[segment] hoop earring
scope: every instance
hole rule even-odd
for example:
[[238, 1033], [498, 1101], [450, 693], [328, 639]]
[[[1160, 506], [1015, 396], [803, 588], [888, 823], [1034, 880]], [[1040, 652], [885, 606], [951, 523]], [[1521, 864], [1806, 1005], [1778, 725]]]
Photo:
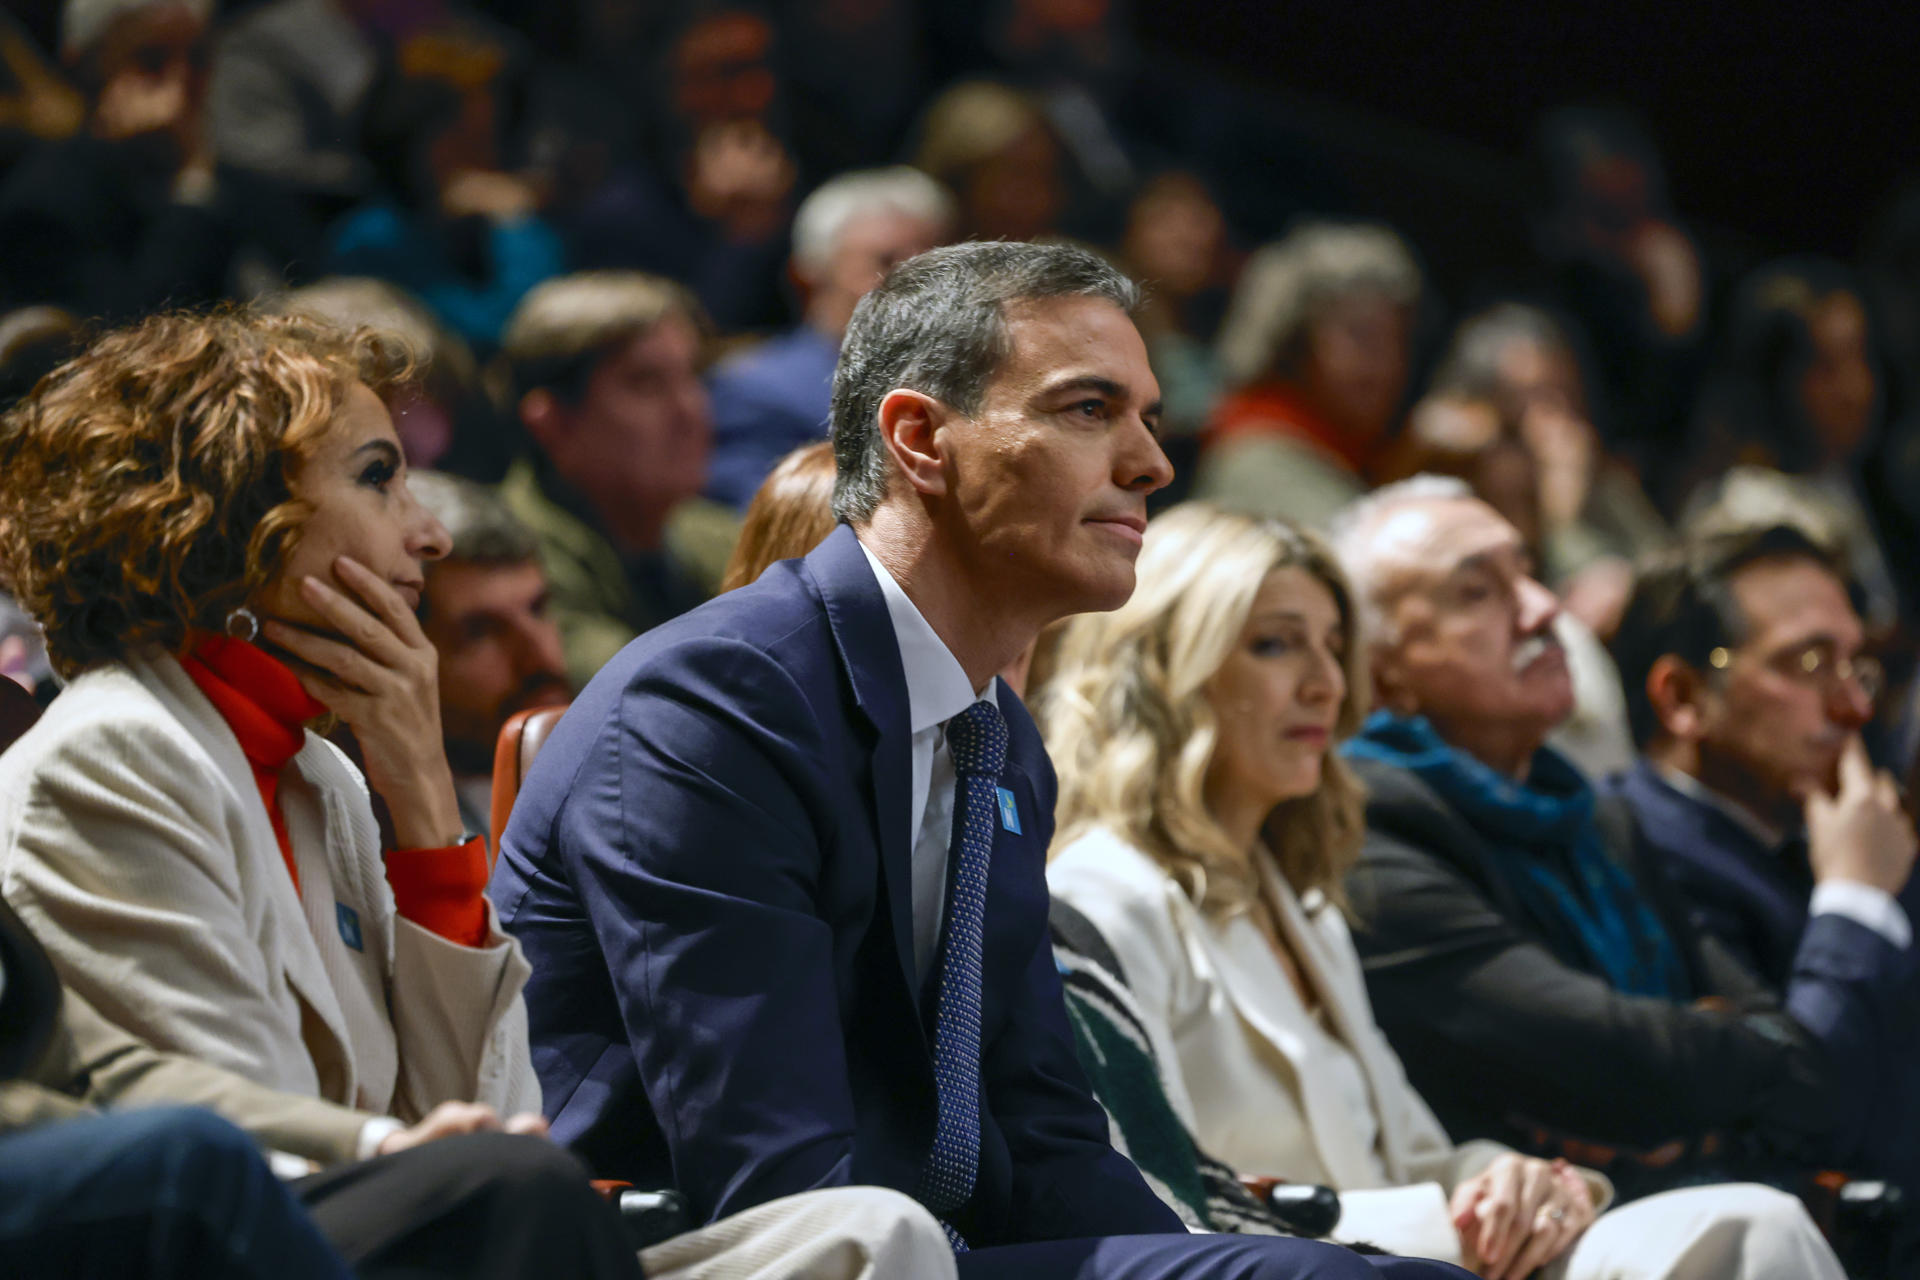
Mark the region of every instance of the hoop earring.
[[225, 633], [230, 637], [249, 643], [259, 634], [259, 620], [250, 608], [242, 606], [230, 611], [225, 620]]

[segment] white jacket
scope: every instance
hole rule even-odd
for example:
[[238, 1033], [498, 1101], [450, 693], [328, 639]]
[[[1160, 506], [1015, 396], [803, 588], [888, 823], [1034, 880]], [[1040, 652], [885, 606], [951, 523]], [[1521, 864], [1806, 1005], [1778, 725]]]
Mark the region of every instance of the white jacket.
[[[1341, 1194], [1343, 1210], [1335, 1238], [1366, 1241], [1405, 1255], [1459, 1261], [1459, 1242], [1445, 1203], [1455, 1184], [1478, 1173], [1507, 1148], [1487, 1140], [1455, 1145], [1407, 1080], [1401, 1063], [1374, 1021], [1358, 957], [1340, 913], [1313, 895], [1305, 906], [1273, 868], [1266, 871], [1288, 937], [1308, 982], [1319, 991], [1333, 1030], [1358, 1061], [1372, 1097], [1379, 1133], [1373, 1150], [1364, 1149], [1339, 1078], [1323, 1055], [1313, 1052], [1316, 1027], [1259, 926], [1244, 914], [1218, 924], [1206, 918], [1151, 856], [1107, 831], [1096, 829], [1059, 851], [1048, 867], [1049, 890], [1090, 919], [1111, 947], [1143, 1012], [1166, 1078], [1170, 1102], [1206, 1152], [1240, 1172], [1329, 1185]], [[1597, 1204], [1603, 1207], [1611, 1189], [1600, 1174], [1590, 1173]]]
[[300, 881], [296, 892], [247, 760], [226, 722], [174, 659], [162, 656], [101, 667], [77, 677], [30, 731], [0, 757], [0, 889], [51, 954], [65, 982], [111, 1021], [158, 1048], [190, 1054], [269, 1086], [412, 1122], [444, 1100], [476, 1100], [508, 1112], [540, 1109], [521, 991], [530, 970], [516, 942], [501, 932], [489, 906], [489, 936], [482, 948], [463, 948], [397, 916], [365, 781], [337, 749], [312, 733], [282, 775], [279, 796]]

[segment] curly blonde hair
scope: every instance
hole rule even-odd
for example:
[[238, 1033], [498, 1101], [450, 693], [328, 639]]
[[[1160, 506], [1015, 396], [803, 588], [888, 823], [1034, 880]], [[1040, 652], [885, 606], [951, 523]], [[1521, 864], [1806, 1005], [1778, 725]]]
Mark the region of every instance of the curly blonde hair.
[[371, 330], [341, 331], [307, 318], [225, 309], [208, 314], [166, 313], [105, 335], [49, 375], [0, 422], [0, 579], [44, 627], [50, 658], [65, 676], [143, 650], [181, 651], [191, 628], [215, 629], [273, 579], [290, 554], [310, 510], [292, 497], [289, 484], [356, 382], [384, 392], [411, 374], [411, 357], [395, 337]]
[[[1080, 615], [1065, 624], [1052, 677], [1038, 697], [1037, 716], [1060, 778], [1055, 849], [1063, 848], [1091, 828], [1103, 827], [1152, 855], [1202, 910], [1219, 919], [1243, 912], [1259, 889], [1252, 864], [1212, 816], [1202, 790], [1218, 739], [1218, 725], [1207, 689], [1239, 641], [1259, 590], [1271, 571], [1298, 566], [1328, 588], [1339, 607], [1347, 691], [1338, 713], [1336, 739], [1356, 731], [1368, 702], [1364, 660], [1348, 585], [1330, 551], [1318, 538], [1286, 522], [1231, 513], [1203, 503], [1187, 503], [1160, 515], [1148, 529], [1130, 602], [1112, 613]], [[1364, 796], [1357, 778], [1329, 748], [1316, 792], [1279, 805], [1264, 826], [1265, 845], [1290, 885], [1302, 896], [1315, 889], [1345, 911], [1344, 876], [1357, 857], [1364, 830]]]

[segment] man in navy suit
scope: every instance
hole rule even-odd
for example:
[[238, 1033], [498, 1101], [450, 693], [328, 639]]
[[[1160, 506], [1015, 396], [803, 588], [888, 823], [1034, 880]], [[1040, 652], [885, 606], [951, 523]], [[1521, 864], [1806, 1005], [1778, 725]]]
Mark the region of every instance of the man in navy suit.
[[1881, 671], [1864, 652], [1864, 632], [1839, 561], [1796, 527], [1775, 524], [1733, 529], [1698, 539], [1642, 569], [1613, 645], [1642, 761], [1607, 785], [1631, 806], [1643, 836], [1685, 898], [1692, 926], [1716, 938], [1777, 991], [1785, 990], [1811, 914], [1844, 914], [1904, 947], [1912, 934], [1906, 912], [1887, 887], [1833, 877], [1816, 886], [1801, 815], [1807, 797], [1835, 789], [1842, 752], [1871, 719]]
[[1131, 314], [1136, 288], [1097, 257], [1066, 246], [966, 243], [906, 261], [859, 304], [844, 344], [832, 399], [840, 527], [815, 552], [634, 641], [590, 683], [541, 752], [506, 831], [491, 893], [535, 968], [526, 999], [552, 1130], [605, 1175], [679, 1186], [703, 1220], [809, 1188], [865, 1183], [897, 1188], [928, 1204], [950, 1229], [963, 1276], [1135, 1277], [1371, 1276], [1367, 1261], [1331, 1245], [1286, 1239], [1190, 1236], [1108, 1141], [1107, 1121], [1077, 1066], [1048, 940], [1043, 860], [1053, 829], [1054, 775], [1023, 704], [995, 678], [1056, 617], [1120, 605], [1131, 591], [1148, 495], [1171, 477], [1155, 436], [1159, 394]]

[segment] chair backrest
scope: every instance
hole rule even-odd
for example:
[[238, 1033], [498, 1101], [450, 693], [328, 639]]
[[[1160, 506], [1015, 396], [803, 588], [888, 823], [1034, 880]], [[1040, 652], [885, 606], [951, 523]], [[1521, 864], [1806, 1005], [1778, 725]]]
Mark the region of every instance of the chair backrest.
[[503, 724], [497, 743], [493, 769], [490, 820], [492, 856], [497, 857], [497, 851], [519, 790], [538, 752], [566, 710], [566, 706], [544, 706], [516, 713]]
[[10, 678], [0, 675], [0, 751], [4, 751], [36, 722], [43, 709], [30, 692]]

